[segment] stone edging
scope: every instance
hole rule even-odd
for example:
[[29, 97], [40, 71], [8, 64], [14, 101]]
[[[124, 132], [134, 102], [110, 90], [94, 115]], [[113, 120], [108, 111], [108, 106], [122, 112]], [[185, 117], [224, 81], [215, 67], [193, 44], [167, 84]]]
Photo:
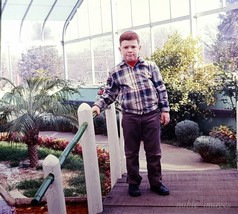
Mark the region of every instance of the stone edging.
[[[27, 205], [31, 205], [32, 198], [18, 198], [20, 197], [15, 198], [10, 195], [8, 191], [6, 191], [4, 187], [1, 184], [0, 186], [0, 194], [4, 200], [5, 200], [8, 205], [12, 207], [13, 206]], [[67, 204], [74, 203], [87, 203], [87, 199], [86, 198], [74, 197], [65, 197], [65, 200]], [[41, 202], [38, 204], [44, 204], [46, 203], [46, 199], [47, 198], [43, 197]]]

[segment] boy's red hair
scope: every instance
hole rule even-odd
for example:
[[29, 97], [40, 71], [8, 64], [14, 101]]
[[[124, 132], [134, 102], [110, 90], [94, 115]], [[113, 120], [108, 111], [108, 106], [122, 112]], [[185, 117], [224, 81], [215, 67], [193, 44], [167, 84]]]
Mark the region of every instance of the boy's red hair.
[[130, 41], [131, 40], [137, 40], [138, 44], [140, 44], [140, 39], [138, 34], [133, 31], [127, 31], [123, 33], [120, 35], [119, 41], [121, 45], [122, 41], [126, 40]]

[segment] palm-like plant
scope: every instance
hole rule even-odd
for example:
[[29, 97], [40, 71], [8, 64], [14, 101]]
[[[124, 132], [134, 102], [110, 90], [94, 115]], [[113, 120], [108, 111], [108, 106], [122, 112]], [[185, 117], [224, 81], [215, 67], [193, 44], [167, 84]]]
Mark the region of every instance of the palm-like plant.
[[23, 84], [16, 86], [8, 79], [4, 78], [0, 78], [0, 81], [5, 82], [4, 86], [10, 86], [0, 101], [0, 116], [7, 119], [8, 126], [7, 130], [10, 137], [11, 135], [17, 133], [21, 140], [28, 145], [28, 154], [31, 167], [35, 167], [38, 162], [38, 149], [39, 126], [43, 118], [47, 117], [52, 119], [58, 116], [63, 117], [74, 124], [77, 124], [76, 109], [77, 107], [67, 102], [69, 96], [75, 93], [79, 93], [78, 89], [71, 86], [69, 82], [61, 79], [49, 79], [38, 77], [25, 79]]

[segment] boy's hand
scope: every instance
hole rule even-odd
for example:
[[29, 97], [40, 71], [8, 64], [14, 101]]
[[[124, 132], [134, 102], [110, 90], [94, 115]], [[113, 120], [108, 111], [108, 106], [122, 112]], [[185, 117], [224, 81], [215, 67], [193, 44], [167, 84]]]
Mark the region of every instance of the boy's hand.
[[161, 115], [160, 120], [161, 124], [166, 126], [170, 121], [170, 116], [169, 112], [162, 112]]
[[92, 109], [93, 114], [95, 112], [96, 112], [98, 116], [100, 113], [100, 108], [97, 106], [93, 106]]

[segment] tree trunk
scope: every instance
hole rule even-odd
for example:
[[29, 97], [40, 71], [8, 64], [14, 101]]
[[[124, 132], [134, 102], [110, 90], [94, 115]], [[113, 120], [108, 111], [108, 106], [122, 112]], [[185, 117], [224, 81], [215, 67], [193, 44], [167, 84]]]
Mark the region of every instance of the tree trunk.
[[31, 144], [29, 145], [28, 146], [28, 154], [30, 162], [30, 167], [31, 167], [35, 168], [38, 163], [39, 158], [38, 157], [38, 145]]
[[35, 168], [38, 163], [39, 158], [38, 157], [38, 140], [39, 132], [38, 128], [34, 128], [30, 130], [29, 130], [26, 135], [25, 137], [25, 141], [23, 141], [27, 144], [28, 148], [28, 155], [30, 162], [30, 167], [31, 167]]

